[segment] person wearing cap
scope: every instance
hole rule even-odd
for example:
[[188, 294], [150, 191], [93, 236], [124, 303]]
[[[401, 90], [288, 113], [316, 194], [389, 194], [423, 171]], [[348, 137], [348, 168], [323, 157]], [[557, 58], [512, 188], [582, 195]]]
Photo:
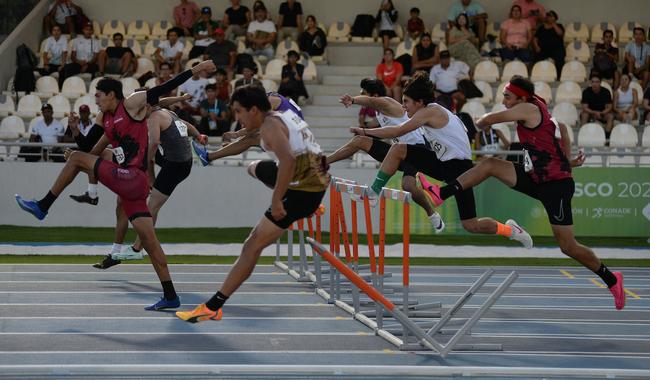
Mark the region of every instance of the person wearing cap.
[[201, 10], [201, 14], [192, 27], [192, 34], [195, 40], [194, 45], [189, 54], [189, 58], [192, 59], [201, 56], [204, 52], [206, 47], [214, 42], [213, 36], [217, 28], [220, 28], [220, 22], [212, 19], [212, 12], [210, 7], [204, 6]]
[[50, 104], [46, 103], [42, 105], [41, 110], [42, 117], [36, 120], [30, 132], [30, 142], [41, 142], [45, 144], [55, 144], [61, 142], [65, 132], [65, 129], [59, 121], [53, 118], [53, 108]]
[[300, 56], [295, 50], [288, 51], [287, 62], [282, 68], [281, 77], [281, 83], [278, 90], [278, 93], [292, 100], [300, 105], [303, 105], [308, 97], [308, 94], [303, 80], [303, 76], [305, 68], [302, 64], [298, 63]]
[[100, 52], [98, 58], [98, 67], [99, 71], [98, 76], [103, 76], [104, 72], [110, 74], [120, 75], [124, 77], [129, 76], [136, 72], [138, 63], [135, 54], [131, 48], [122, 46], [124, 41], [124, 37], [120, 32], [113, 34], [112, 40], [115, 46], [110, 46]]
[[233, 79], [234, 75], [234, 71], [237, 53], [237, 46], [232, 41], [225, 39], [225, 31], [221, 28], [216, 28], [213, 35], [214, 41], [206, 47], [203, 53], [203, 60], [210, 59], [214, 62], [216, 67], [225, 70], [229, 81]]
[[276, 28], [273, 22], [267, 18], [267, 9], [262, 6], [258, 6], [255, 10], [255, 20], [250, 23], [247, 32], [247, 42], [249, 47], [246, 49], [246, 53], [255, 56], [262, 55], [266, 57], [268, 61], [273, 60], [275, 53], [273, 44], [276, 40], [277, 33]]
[[556, 66], [557, 76], [558, 80], [565, 61], [566, 51], [564, 43], [564, 28], [562, 24], [557, 23], [558, 17], [557, 13], [552, 10], [547, 12], [543, 24], [540, 25], [535, 33], [532, 46], [535, 54], [534, 62], [536, 62], [551, 58]]
[[175, 6], [173, 11], [174, 25], [178, 29], [180, 36], [192, 36], [191, 29], [195, 22], [200, 16], [200, 10], [197, 4], [193, 1], [181, 0], [179, 5]]
[[442, 96], [453, 99], [456, 103], [456, 109], [460, 109], [465, 101], [465, 97], [458, 87], [458, 83], [461, 79], [465, 79], [469, 78], [470, 67], [465, 63], [458, 60], [451, 60], [451, 56], [449, 50], [444, 50], [440, 52], [440, 63], [434, 66], [431, 70], [430, 75], [430, 79], [435, 85], [436, 97]]

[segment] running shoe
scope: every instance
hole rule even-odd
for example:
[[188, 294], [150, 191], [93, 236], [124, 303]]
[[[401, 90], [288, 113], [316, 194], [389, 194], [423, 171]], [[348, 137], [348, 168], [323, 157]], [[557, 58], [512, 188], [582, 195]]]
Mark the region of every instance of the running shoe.
[[441, 217], [439, 213], [434, 211], [432, 215], [428, 217], [434, 229], [434, 232], [437, 234], [441, 233], [444, 230], [445, 226], [444, 222]]
[[37, 200], [30, 200], [24, 199], [16, 193], [15, 198], [20, 208], [29, 213], [35, 216], [37, 219], [42, 220], [46, 217], [47, 213], [40, 210]]
[[181, 311], [175, 313], [177, 317], [183, 320], [191, 323], [195, 323], [210, 320], [214, 320], [219, 321], [222, 317], [222, 310], [221, 308], [216, 311], [213, 311], [207, 308], [206, 304], [199, 304], [194, 310], [190, 311], [181, 312]]
[[124, 252], [120, 252], [111, 254], [112, 258], [115, 260], [139, 260], [143, 258], [144, 256], [142, 250], [140, 252], [136, 252], [133, 248], [132, 246], [128, 246], [128, 247]]
[[166, 309], [171, 308], [175, 308], [180, 307], [181, 304], [179, 296], [172, 300], [168, 300], [163, 297], [157, 302], [156, 303], [149, 306], [144, 307], [145, 310], [154, 311]]
[[116, 265], [120, 264], [122, 262], [119, 260], [115, 260], [113, 259], [111, 254], [108, 254], [101, 262], [93, 264], [93, 268], [100, 269], [104, 270]]
[[207, 166], [210, 162], [208, 158], [208, 153], [204, 146], [200, 145], [200, 144], [193, 140], [192, 142], [191, 140], [193, 150], [199, 158], [203, 166]]
[[87, 191], [80, 195], [70, 195], [70, 198], [80, 203], [87, 203], [91, 205], [97, 205], [98, 203], [98, 197], [92, 198]]
[[609, 289], [614, 297], [615, 301], [615, 306], [618, 311], [624, 308], [626, 301], [626, 296], [624, 288], [623, 275], [621, 272], [613, 272], [613, 274], [617, 279], [617, 283]]
[[531, 249], [533, 246], [533, 241], [530, 235], [513, 220], [509, 219], [504, 223], [512, 228], [512, 234], [509, 240], [515, 240], [521, 242], [526, 249]]
[[444, 201], [440, 196], [440, 186], [435, 184], [431, 184], [422, 173], [417, 173], [416, 177], [421, 186], [425, 191], [425, 192], [429, 197], [433, 203], [435, 207], [442, 205]]

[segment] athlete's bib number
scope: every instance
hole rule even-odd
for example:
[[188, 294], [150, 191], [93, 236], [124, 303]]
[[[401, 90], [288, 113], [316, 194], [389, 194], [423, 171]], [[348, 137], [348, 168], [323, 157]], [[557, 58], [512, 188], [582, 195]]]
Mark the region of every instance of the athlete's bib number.
[[299, 111], [301, 111], [301, 107], [296, 104], [298, 103], [295, 103], [293, 99], [289, 98], [289, 103], [293, 106]]
[[175, 122], [176, 128], [177, 128], [180, 135], [180, 136], [185, 137], [189, 136], [188, 135], [188, 130], [187, 126], [183, 121], [177, 120]]
[[528, 153], [528, 150], [525, 149], [523, 150], [524, 154], [524, 166], [525, 172], [531, 172], [533, 169], [533, 164], [531, 159]]
[[491, 152], [498, 151], [499, 149], [499, 144], [497, 143], [493, 143], [495, 144], [488, 144], [481, 147], [481, 150], [484, 151]]
[[434, 139], [430, 140], [431, 146], [431, 150], [433, 150], [439, 160], [442, 160], [447, 151], [447, 146]]
[[118, 147], [113, 149], [113, 154], [117, 163], [121, 165], [122, 164], [125, 162], [125, 155], [123, 149], [120, 147]]

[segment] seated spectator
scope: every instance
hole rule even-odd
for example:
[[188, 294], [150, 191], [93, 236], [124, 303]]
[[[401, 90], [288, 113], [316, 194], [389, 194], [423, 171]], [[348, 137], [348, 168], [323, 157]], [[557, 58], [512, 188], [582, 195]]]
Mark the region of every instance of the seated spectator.
[[395, 8], [391, 0], [382, 0], [380, 8], [376, 16], [376, 22], [378, 25], [379, 37], [382, 41], [382, 45], [384, 50], [388, 48], [390, 43], [390, 39], [391, 39], [397, 36], [395, 29], [395, 25], [398, 16], [398, 12]]
[[225, 70], [221, 68], [217, 68], [217, 69], [214, 75], [215, 81], [214, 85], [216, 89], [217, 95], [217, 99], [221, 100], [227, 104], [229, 103], [230, 95], [233, 91], [230, 83], [227, 79], [227, 74]]
[[231, 0], [232, 6], [225, 10], [223, 22], [222, 24], [225, 29], [226, 39], [233, 40], [239, 36], [245, 36], [247, 31], [248, 26], [252, 19], [250, 9], [240, 4], [240, 0]]
[[229, 118], [229, 113], [227, 104], [222, 101], [217, 99], [217, 93], [214, 84], [210, 84], [205, 87], [206, 97], [200, 104], [200, 109], [201, 121], [198, 129], [203, 134], [210, 136], [220, 136], [225, 132], [229, 131], [230, 127]]
[[468, 27], [468, 18], [466, 14], [462, 13], [457, 16], [457, 17], [452, 27], [447, 32], [447, 44], [449, 52], [453, 58], [464, 62], [473, 70], [476, 65], [480, 61], [481, 57], [477, 47], [478, 40], [472, 31]]
[[[37, 120], [31, 131], [29, 142], [41, 142], [44, 144], [55, 144], [60, 143], [65, 133], [65, 130], [61, 123], [53, 118], [53, 109], [51, 105], [46, 103], [41, 107], [42, 119]], [[44, 150], [43, 160], [47, 160], [47, 150]], [[52, 149], [51, 153], [60, 152], [60, 149]]]
[[617, 66], [619, 59], [619, 48], [612, 46], [613, 38], [613, 31], [608, 29], [603, 32], [603, 42], [595, 45], [592, 70], [596, 70], [599, 74], [601, 78], [613, 80], [613, 88], [617, 88], [620, 82], [620, 73]]
[[322, 56], [327, 45], [327, 40], [325, 32], [320, 28], [318, 26], [316, 19], [313, 15], [308, 15], [306, 21], [306, 28], [300, 35], [298, 42], [299, 47], [301, 51], [306, 52], [311, 56]]
[[178, 31], [174, 28], [172, 28], [167, 31], [167, 40], [161, 42], [153, 55], [156, 59], [156, 70], [160, 71], [161, 64], [164, 62], [169, 64], [174, 74], [178, 74], [181, 69], [181, 63], [184, 45], [179, 39]]
[[425, 29], [423, 20], [419, 17], [420, 13], [420, 9], [416, 7], [410, 8], [410, 17], [407, 23], [407, 32], [412, 40], [416, 40], [420, 38], [421, 34], [424, 33]]
[[[502, 131], [498, 129], [494, 129], [489, 125], [485, 128], [476, 132], [474, 142], [475, 140], [476, 149], [485, 152], [492, 152], [500, 150], [508, 150], [511, 142], [505, 136]], [[489, 154], [477, 155], [477, 160], [481, 160], [494, 155]]]
[[243, 77], [235, 81], [234, 90], [242, 86], [251, 85], [255, 85], [262, 86], [262, 84], [259, 80], [254, 77], [256, 71], [256, 67], [254, 68], [251, 66], [244, 66], [242, 70]]
[[[366, 78], [361, 81], [361, 90], [360, 94], [372, 97], [386, 97], [386, 92], [385, 87], [382, 81], [371, 78]], [[378, 128], [380, 125], [377, 119], [377, 113], [375, 109], [371, 107], [361, 107], [358, 116], [358, 123], [360, 128]]]
[[[200, 114], [200, 103], [205, 99], [206, 95], [205, 89], [209, 83], [209, 80], [203, 76], [203, 72], [196, 73], [193, 73], [193, 76], [179, 87], [179, 92], [182, 94], [187, 94], [191, 96], [191, 98], [182, 102], [181, 107], [184, 112], [192, 116]], [[199, 64], [199, 62], [195, 62], [192, 66], [193, 67]]]
[[636, 110], [639, 104], [638, 100], [638, 96], [636, 89], [630, 87], [631, 78], [629, 74], [621, 74], [621, 82], [619, 88], [615, 90], [613, 99], [614, 111], [614, 118], [626, 123], [630, 123], [636, 120]]
[[62, 74], [64, 75], [59, 75], [59, 85], [61, 86], [66, 78], [82, 73], [88, 73], [94, 76], [98, 71], [97, 58], [102, 46], [99, 41], [92, 37], [93, 31], [92, 23], [88, 22], [83, 29], [83, 35], [81, 35], [72, 40], [71, 53], [71, 63], [65, 65]]
[[277, 25], [278, 35], [278, 40], [282, 41], [289, 36], [293, 41], [297, 41], [299, 35], [303, 30], [303, 22], [302, 18], [303, 12], [300, 2], [296, 2], [295, 0], [288, 0], [280, 4], [278, 21]]
[[[156, 78], [156, 87], [168, 81], [173, 77], [171, 65], [167, 62], [160, 63], [160, 68], [158, 74]], [[166, 97], [171, 97], [176, 95], [176, 89], [174, 89], [169, 92], [160, 96], [161, 98]]]
[[557, 23], [558, 16], [556, 12], [551, 10], [547, 12], [543, 23], [538, 27], [533, 40], [533, 49], [535, 53], [535, 62], [541, 61], [549, 58], [553, 59], [556, 68], [557, 74], [556, 78], [560, 78], [561, 71], [565, 61], [566, 51], [563, 38], [565, 32], [563, 25]]
[[514, 0], [512, 5], [518, 5], [521, 11], [522, 17], [529, 25], [531, 31], [535, 31], [540, 24], [545, 21], [545, 16], [546, 12], [544, 6], [535, 0]]
[[598, 74], [592, 73], [590, 78], [591, 86], [584, 89], [582, 93], [582, 100], [581, 98], [582, 109], [580, 115], [580, 121], [581, 125], [594, 121], [604, 124], [606, 134], [608, 137], [613, 127], [614, 114], [613, 109], [612, 97], [609, 90], [601, 86], [601, 79]]
[[113, 36], [113, 40], [114, 46], [108, 47], [100, 52], [98, 56], [98, 64], [99, 76], [101, 76], [105, 73], [119, 75], [125, 77], [133, 75], [137, 70], [137, 60], [134, 53], [131, 48], [122, 46], [124, 39], [123, 35], [120, 33], [115, 33]]
[[532, 60], [532, 53], [529, 48], [532, 39], [532, 35], [529, 23], [521, 18], [521, 8], [517, 5], [512, 5], [510, 12], [510, 18], [501, 24], [500, 35], [500, 41], [502, 45], [501, 54], [501, 58], [505, 61], [509, 61], [517, 59], [529, 64]]
[[632, 75], [641, 81], [642, 88], [646, 88], [650, 78], [650, 44], [646, 43], [646, 37], [645, 30], [640, 27], [635, 27], [633, 31], [634, 35], [634, 39], [627, 44], [625, 50], [625, 65], [622, 73], [629, 73], [632, 79]]
[[201, 9], [201, 14], [192, 27], [192, 34], [194, 37], [194, 45], [189, 53], [189, 60], [203, 55], [207, 47], [215, 41], [212, 37], [217, 29], [220, 28], [220, 23], [212, 18], [211, 8], [206, 6]]
[[447, 18], [448, 20], [449, 26], [453, 26], [454, 23], [459, 14], [464, 13], [469, 17], [469, 26], [473, 31], [476, 36], [478, 36], [480, 43], [483, 43], [486, 39], [487, 18], [488, 16], [483, 6], [476, 1], [468, 0], [456, 0], [451, 6], [448, 12]]
[[181, 0], [180, 4], [175, 7], [173, 11], [174, 22], [174, 26], [178, 29], [177, 32], [180, 36], [192, 36], [192, 27], [197, 20], [200, 16], [200, 10], [197, 4], [193, 1]]
[[267, 10], [263, 7], [255, 8], [255, 20], [250, 23], [247, 32], [247, 39], [249, 46], [245, 52], [254, 56], [261, 55], [265, 56], [269, 60], [273, 59], [275, 52], [273, 46], [277, 35], [275, 26], [273, 22], [267, 19]]
[[237, 46], [231, 41], [225, 39], [224, 29], [218, 28], [214, 32], [214, 41], [205, 49], [203, 57], [204, 60], [208, 59], [212, 59], [216, 67], [225, 70], [230, 81], [234, 76], [234, 71], [237, 52]]
[[461, 109], [465, 101], [465, 97], [458, 87], [458, 81], [469, 78], [470, 67], [465, 63], [457, 60], [452, 61], [451, 56], [449, 51], [445, 50], [440, 53], [440, 63], [434, 66], [430, 73], [430, 79], [435, 85], [436, 98], [440, 97], [447, 98], [447, 103], [452, 99], [455, 103], [455, 108], [452, 103], [451, 109]]
[[42, 57], [43, 67], [40, 71], [42, 75], [48, 75], [52, 73], [58, 72], [60, 73], [63, 69], [68, 55], [67, 38], [61, 34], [61, 27], [55, 24], [51, 29], [51, 36], [46, 39]]
[[645, 114], [645, 115], [644, 119], [646, 124], [650, 124], [650, 87], [649, 87], [645, 90], [642, 105], [642, 109]]
[[412, 73], [420, 70], [430, 72], [432, 67], [440, 61], [439, 54], [439, 47], [432, 42], [431, 35], [425, 32], [422, 35], [419, 43], [413, 48], [412, 57]]
[[89, 152], [100, 139], [104, 132], [101, 126], [94, 124], [94, 120], [91, 118], [91, 114], [89, 106], [84, 104], [79, 107], [79, 112], [80, 120], [78, 126], [69, 126], [66, 131], [66, 136], [71, 136], [73, 140], [81, 151], [85, 152]]
[[44, 30], [51, 30], [54, 25], [58, 25], [63, 33], [68, 34], [74, 37], [76, 33], [81, 32], [84, 23], [87, 19], [84, 14], [82, 8], [70, 0], [55, 0], [49, 7], [48, 13], [43, 20]]
[[403, 73], [403, 68], [401, 64], [394, 60], [394, 51], [390, 48], [384, 49], [383, 61], [376, 68], [376, 77], [383, 82], [386, 88], [386, 94], [401, 103], [402, 94], [401, 81]]
[[291, 99], [300, 105], [304, 105], [308, 96], [309, 98], [303, 79], [303, 77], [305, 66], [297, 62], [300, 57], [296, 51], [292, 50], [288, 52], [287, 59], [287, 64], [282, 67], [281, 82], [278, 92], [280, 94]]

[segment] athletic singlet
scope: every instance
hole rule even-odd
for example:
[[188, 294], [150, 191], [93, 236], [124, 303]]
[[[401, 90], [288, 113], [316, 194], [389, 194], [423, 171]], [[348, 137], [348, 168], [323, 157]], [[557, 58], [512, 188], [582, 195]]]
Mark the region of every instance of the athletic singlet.
[[448, 122], [443, 128], [435, 128], [425, 125], [422, 126], [424, 137], [429, 143], [431, 147], [440, 161], [448, 161], [454, 159], [467, 160], [471, 160], [471, 149], [467, 135], [467, 131], [465, 126], [461, 120], [454, 114], [445, 108], [435, 103], [430, 103], [426, 107], [437, 107], [445, 112], [448, 117]]
[[[324, 162], [321, 148], [315, 139], [306, 122], [299, 117], [296, 113], [291, 110], [283, 112], [272, 112], [269, 116], [279, 118], [287, 128], [289, 132], [289, 143], [292, 155], [295, 157], [295, 168], [288, 189], [309, 192], [316, 192], [325, 191], [329, 183], [329, 176], [327, 172], [324, 168]], [[262, 138], [259, 145], [266, 151], [271, 152], [265, 144]]]
[[517, 131], [520, 142], [527, 151], [532, 162], [533, 168], [529, 173], [535, 183], [542, 183], [571, 177], [571, 170], [569, 162], [562, 148], [560, 139], [556, 139], [556, 129], [559, 128], [556, 121], [550, 116], [546, 104], [537, 98], [533, 98], [530, 102], [539, 109], [542, 119], [539, 125], [533, 129], [527, 128], [520, 122], [517, 122]]
[[103, 124], [104, 132], [113, 148], [114, 159], [120, 165], [124, 167], [135, 167], [144, 171], [148, 168], [146, 159], [148, 143], [148, 132], [146, 119], [141, 121], [136, 121], [129, 115], [124, 106], [124, 102], [120, 101], [114, 113], [107, 112], [103, 114]]
[[[395, 138], [393, 142], [400, 142], [412, 145], [423, 144], [425, 143], [424, 138], [422, 134], [421, 128], [418, 128], [404, 135]], [[376, 111], [376, 117], [381, 127], [392, 126], [398, 126], [408, 121], [409, 119], [405, 111], [402, 116], [398, 118], [391, 117]]]
[[633, 95], [633, 90], [630, 86], [627, 91], [623, 92], [620, 88], [616, 90], [618, 94], [617, 104], [617, 108], [621, 109], [622, 110], [628, 110], [632, 105], [634, 100]]
[[188, 128], [185, 122], [178, 117], [174, 112], [167, 110], [159, 110], [165, 112], [171, 117], [171, 124], [164, 130], [160, 132], [160, 143], [158, 147], [161, 154], [162, 154], [166, 161], [175, 162], [184, 162], [191, 161], [192, 157], [190, 143], [188, 139]]
[[301, 109], [292, 99], [288, 99], [278, 93], [274, 92], [268, 92], [266, 97], [273, 96], [279, 98], [281, 101], [277, 108], [273, 111], [284, 112], [288, 110], [291, 110], [304, 120], [304, 117], [301, 111]]

